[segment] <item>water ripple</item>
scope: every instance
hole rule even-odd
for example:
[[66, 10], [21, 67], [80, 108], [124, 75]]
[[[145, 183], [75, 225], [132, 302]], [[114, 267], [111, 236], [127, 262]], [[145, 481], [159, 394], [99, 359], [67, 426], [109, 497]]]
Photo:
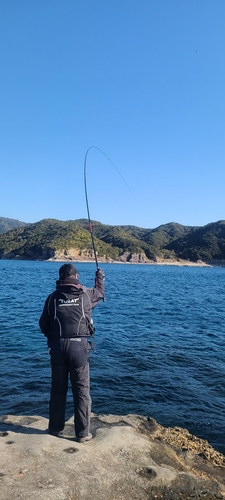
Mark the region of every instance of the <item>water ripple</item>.
[[[96, 327], [96, 353], [91, 355], [91, 391], [94, 412], [123, 414], [134, 413], [151, 416], [163, 425], [186, 427], [193, 433], [208, 440], [217, 449], [225, 454], [225, 362], [224, 358], [225, 342], [224, 329], [225, 269], [184, 267], [102, 264], [106, 275], [106, 302], [99, 305], [93, 312]], [[38, 321], [46, 297], [54, 288], [60, 263], [13, 261], [0, 261], [1, 278], [0, 298], [2, 307], [0, 335], [1, 339], [0, 372], [2, 382], [0, 391], [1, 399], [1, 413], [24, 414], [40, 414], [47, 417], [50, 385], [50, 361], [45, 339], [39, 330]], [[93, 286], [95, 269], [95, 264], [78, 264], [81, 281], [88, 286]], [[67, 418], [73, 413], [72, 394], [69, 390]]]

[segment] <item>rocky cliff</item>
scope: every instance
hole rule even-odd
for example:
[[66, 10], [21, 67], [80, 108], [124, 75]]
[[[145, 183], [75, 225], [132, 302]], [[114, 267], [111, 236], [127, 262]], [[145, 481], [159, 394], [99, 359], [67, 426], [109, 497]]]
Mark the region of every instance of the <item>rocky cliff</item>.
[[91, 424], [92, 440], [85, 443], [77, 443], [75, 439], [72, 418], [67, 422], [62, 437], [58, 438], [47, 434], [47, 419], [37, 416], [0, 416], [0, 500], [70, 500], [146, 500], [157, 499], [167, 500], [190, 499], [195, 500], [199, 499], [212, 500], [225, 498], [225, 457], [213, 449], [207, 442], [189, 434], [188, 430], [177, 428], [164, 428], [154, 420], [136, 415], [117, 416], [109, 415], [92, 415]]

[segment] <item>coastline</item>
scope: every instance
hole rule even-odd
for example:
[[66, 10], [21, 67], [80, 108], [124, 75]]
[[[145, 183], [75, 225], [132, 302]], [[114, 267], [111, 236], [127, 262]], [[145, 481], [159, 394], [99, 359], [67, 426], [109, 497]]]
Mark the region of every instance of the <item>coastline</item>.
[[[99, 263], [116, 264], [122, 264], [135, 265], [139, 264], [144, 265], [174, 266], [193, 267], [213, 267], [213, 265], [206, 263], [202, 261], [194, 262], [182, 259], [177, 260], [175, 259], [159, 259], [156, 261], [145, 261], [147, 262], [139, 261], [131, 262], [120, 260], [110, 260], [99, 258], [98, 261]], [[56, 257], [58, 258], [53, 257], [45, 260], [47, 262], [65, 262], [86, 263], [95, 263], [95, 259], [78, 259], [77, 257], [73, 259], [72, 257], [67, 258], [66, 257]], [[221, 266], [222, 268], [222, 263]]]

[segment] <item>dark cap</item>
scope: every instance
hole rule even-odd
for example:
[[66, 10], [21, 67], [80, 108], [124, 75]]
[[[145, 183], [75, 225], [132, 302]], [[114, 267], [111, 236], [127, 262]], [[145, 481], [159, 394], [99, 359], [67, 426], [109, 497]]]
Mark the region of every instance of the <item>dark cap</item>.
[[78, 274], [78, 272], [76, 268], [71, 264], [63, 264], [59, 270], [59, 276], [61, 280], [63, 280], [67, 277], [69, 276], [73, 276], [77, 274]]

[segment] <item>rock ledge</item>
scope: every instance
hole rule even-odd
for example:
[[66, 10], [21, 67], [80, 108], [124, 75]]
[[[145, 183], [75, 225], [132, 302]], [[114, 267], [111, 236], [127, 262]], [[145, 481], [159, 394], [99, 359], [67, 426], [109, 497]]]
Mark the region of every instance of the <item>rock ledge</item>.
[[205, 441], [192, 436], [187, 430], [178, 428], [164, 428], [153, 419], [135, 415], [118, 416], [112, 415], [92, 415], [91, 428], [93, 439], [89, 442], [80, 444], [75, 441], [72, 417], [66, 424], [62, 437], [58, 438], [51, 436], [47, 433], [47, 419], [37, 416], [0, 416], [0, 500], [67, 500], [148, 500], [155, 499], [172, 500], [183, 499], [188, 500], [203, 499], [212, 500], [225, 498], [225, 457], [216, 451]]

